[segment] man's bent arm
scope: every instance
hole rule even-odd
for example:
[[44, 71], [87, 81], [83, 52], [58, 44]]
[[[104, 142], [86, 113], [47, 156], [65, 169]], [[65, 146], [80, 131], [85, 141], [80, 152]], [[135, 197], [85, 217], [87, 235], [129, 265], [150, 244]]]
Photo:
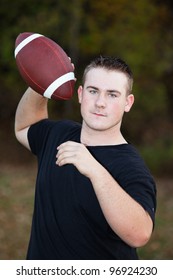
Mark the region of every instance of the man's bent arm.
[[133, 247], [140, 247], [146, 244], [150, 238], [153, 228], [153, 223], [149, 215], [140, 204], [133, 199], [130, 195], [123, 190], [123, 189], [107, 170], [94, 158], [85, 146], [85, 145], [71, 141], [66, 142], [61, 144], [58, 148], [57, 159], [56, 164], [60, 166], [67, 164], [73, 164], [79, 171], [82, 174], [89, 178], [91, 182], [96, 195], [104, 215], [108, 223], [114, 232], [123, 240], [128, 244]]
[[29, 141], [28, 143], [27, 133], [30, 126], [35, 123], [43, 119], [48, 118], [48, 111], [47, 107], [48, 99], [45, 98], [30, 88], [28, 88], [22, 97], [19, 103], [16, 111], [15, 122], [15, 133], [16, 137], [20, 143], [30, 150]]

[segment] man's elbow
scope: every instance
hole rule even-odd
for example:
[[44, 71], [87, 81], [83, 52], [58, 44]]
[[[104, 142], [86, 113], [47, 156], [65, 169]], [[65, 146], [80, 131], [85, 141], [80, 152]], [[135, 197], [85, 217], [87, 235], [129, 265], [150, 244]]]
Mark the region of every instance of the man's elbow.
[[133, 236], [130, 237], [132, 238], [129, 238], [129, 242], [126, 242], [132, 247], [137, 248], [142, 247], [148, 243], [151, 237], [152, 233], [152, 227], [148, 229], [138, 230], [135, 232], [134, 232]]
[[16, 138], [19, 142], [20, 143], [29, 150], [31, 150], [30, 147], [28, 140], [28, 137], [27, 136], [29, 127], [25, 128], [26, 129], [19, 130], [15, 127], [14, 131], [15, 133]]

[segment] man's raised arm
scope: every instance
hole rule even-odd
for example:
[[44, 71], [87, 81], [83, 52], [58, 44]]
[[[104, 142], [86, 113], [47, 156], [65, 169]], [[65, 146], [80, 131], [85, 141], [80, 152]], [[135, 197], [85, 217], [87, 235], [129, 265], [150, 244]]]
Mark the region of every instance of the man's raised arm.
[[48, 118], [48, 111], [47, 107], [48, 99], [40, 95], [34, 91], [30, 88], [28, 88], [22, 97], [19, 103], [16, 111], [15, 122], [15, 133], [16, 137], [20, 143], [30, 150], [29, 141], [28, 143], [27, 133], [30, 126], [35, 123], [43, 119]]

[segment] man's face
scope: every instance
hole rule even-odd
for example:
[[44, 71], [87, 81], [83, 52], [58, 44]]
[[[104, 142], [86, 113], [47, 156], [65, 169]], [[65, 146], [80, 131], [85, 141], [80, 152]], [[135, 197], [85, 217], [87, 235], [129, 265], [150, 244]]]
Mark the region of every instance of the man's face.
[[121, 73], [122, 72], [108, 70], [101, 68], [95, 68], [97, 69], [92, 69], [87, 73], [84, 85], [83, 87], [80, 86], [78, 90], [79, 100], [80, 105], [81, 103], [81, 114], [83, 118], [83, 123], [92, 129], [101, 131], [116, 128], [120, 129], [122, 119], [124, 112], [128, 112], [133, 104], [134, 98], [132, 94], [127, 96], [127, 86], [128, 80], [125, 74]]

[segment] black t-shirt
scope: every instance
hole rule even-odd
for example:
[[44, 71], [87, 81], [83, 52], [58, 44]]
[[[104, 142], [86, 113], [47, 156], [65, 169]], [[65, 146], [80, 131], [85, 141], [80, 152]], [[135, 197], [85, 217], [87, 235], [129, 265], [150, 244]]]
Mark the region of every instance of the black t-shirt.
[[[38, 157], [38, 174], [36, 184], [35, 201], [30, 241], [28, 250], [27, 259], [82, 259], [138, 259], [136, 249], [131, 247], [124, 242], [112, 231], [105, 218], [100, 207], [90, 180], [79, 172], [74, 165], [68, 164], [60, 167], [55, 164], [57, 150], [57, 146], [68, 140], [80, 142], [81, 125], [75, 122], [69, 121], [57, 121], [43, 120], [31, 126], [28, 132], [29, 143], [32, 151]], [[145, 164], [134, 147], [130, 144], [120, 144], [122, 145], [99, 146], [91, 146], [87, 147], [91, 153], [109, 172], [127, 193], [142, 205], [150, 215], [154, 223], [154, 216], [156, 205], [155, 197], [156, 191], [153, 179]]]

